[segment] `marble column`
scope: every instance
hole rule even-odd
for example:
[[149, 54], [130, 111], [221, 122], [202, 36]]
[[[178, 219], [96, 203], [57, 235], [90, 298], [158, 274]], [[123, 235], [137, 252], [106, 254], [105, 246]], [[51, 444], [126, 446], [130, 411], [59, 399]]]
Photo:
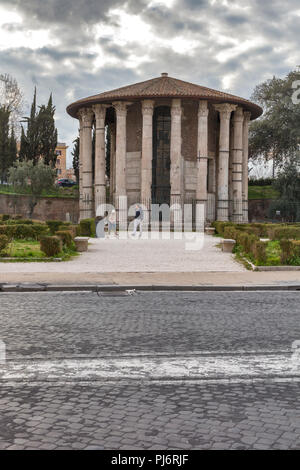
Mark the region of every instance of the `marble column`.
[[79, 154], [79, 219], [83, 218], [83, 209], [84, 211], [83, 204], [83, 190], [82, 186], [83, 174], [83, 167], [82, 163], [83, 157], [82, 145], [83, 141], [83, 113], [79, 112], [78, 114], [79, 124]]
[[154, 100], [143, 100], [142, 103], [142, 115], [143, 119], [142, 136], [142, 148], [141, 171], [141, 201], [143, 205], [149, 208], [151, 203], [152, 170], [153, 148], [153, 122]]
[[99, 205], [106, 203], [106, 182], [105, 178], [106, 170], [105, 139], [105, 122], [107, 105], [99, 104], [93, 106], [96, 121], [95, 132], [95, 171], [94, 186], [95, 208], [96, 212]]
[[215, 109], [220, 113], [220, 126], [219, 149], [218, 184], [218, 195], [217, 216], [217, 220], [222, 221], [229, 221], [229, 189], [228, 185], [229, 181], [229, 161], [230, 139], [230, 122], [231, 114], [237, 107], [237, 105], [226, 103], [223, 104], [215, 105]]
[[81, 151], [80, 159], [82, 167], [82, 179], [81, 202], [82, 206], [81, 208], [80, 219], [89, 218], [94, 216], [93, 197], [93, 179], [92, 156], [92, 128], [94, 117], [92, 109], [88, 108], [84, 108], [79, 111], [79, 115], [82, 123], [80, 152]]
[[233, 211], [233, 164], [234, 144], [234, 125], [232, 120], [231, 118], [230, 125], [230, 143], [229, 164], [229, 219], [231, 219]]
[[116, 113], [116, 154], [115, 177], [116, 190], [115, 191], [115, 205], [117, 209], [118, 215], [119, 226], [121, 230], [125, 229], [125, 224], [127, 220], [127, 200], [126, 177], [126, 158], [127, 136], [126, 128], [127, 112], [127, 107], [129, 103], [119, 101], [113, 103]]
[[249, 220], [248, 215], [248, 168], [249, 146], [249, 125], [251, 117], [251, 112], [244, 112], [243, 135], [243, 175], [242, 179], [243, 181], [242, 189], [243, 207], [243, 222], [248, 223]]
[[244, 115], [242, 107], [238, 107], [234, 113], [233, 121], [234, 127], [234, 139], [233, 158], [232, 175], [233, 197], [233, 204], [232, 221], [236, 223], [243, 223], [242, 184], [243, 162], [243, 129]]
[[209, 116], [208, 101], [199, 101], [198, 118], [198, 129], [197, 152], [197, 181], [196, 198], [197, 204], [204, 204], [204, 221], [205, 223], [207, 205], [208, 193], [207, 187], [208, 177], [208, 114]]
[[182, 193], [181, 195], [182, 181], [181, 175], [182, 166], [181, 147], [182, 143], [181, 128], [181, 120], [182, 114], [181, 99], [173, 99], [171, 109], [171, 133], [170, 156], [171, 162], [170, 177], [171, 189], [170, 206], [176, 206], [176, 209], [172, 211], [172, 222], [175, 229], [181, 230], [182, 226]]

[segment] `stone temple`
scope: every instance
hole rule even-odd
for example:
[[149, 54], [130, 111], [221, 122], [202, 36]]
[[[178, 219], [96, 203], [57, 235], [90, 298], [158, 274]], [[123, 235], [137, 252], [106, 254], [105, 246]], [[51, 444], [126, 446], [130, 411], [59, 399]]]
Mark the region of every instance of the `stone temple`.
[[[248, 222], [248, 138], [249, 122], [262, 115], [262, 109], [246, 99], [170, 77], [166, 72], [159, 77], [82, 99], [68, 106], [67, 111], [72, 117], [79, 119], [80, 127], [80, 219], [95, 216], [99, 205], [110, 202], [121, 212], [122, 201], [127, 201], [129, 208], [132, 204], [140, 203], [150, 210], [151, 203], [175, 205], [189, 203], [202, 203], [205, 208], [205, 217], [208, 222], [213, 220], [243, 222]], [[106, 169], [106, 142], [110, 142], [110, 163], [109, 198], [107, 194]], [[95, 131], [95, 150], [93, 153], [92, 132], [93, 127]]]

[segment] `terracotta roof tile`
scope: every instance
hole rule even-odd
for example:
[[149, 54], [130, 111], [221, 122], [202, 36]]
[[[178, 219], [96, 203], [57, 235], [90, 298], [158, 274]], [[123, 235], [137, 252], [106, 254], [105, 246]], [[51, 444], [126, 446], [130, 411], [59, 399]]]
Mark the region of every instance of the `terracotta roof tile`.
[[262, 109], [255, 104], [243, 98], [209, 88], [187, 82], [165, 75], [153, 79], [112, 90], [82, 99], [68, 106], [67, 111], [71, 116], [76, 117], [78, 111], [81, 107], [103, 102], [110, 102], [120, 100], [131, 100], [153, 98], [185, 98], [206, 99], [218, 102], [223, 102], [225, 101], [242, 105], [252, 113], [252, 119], [259, 117], [262, 113]]

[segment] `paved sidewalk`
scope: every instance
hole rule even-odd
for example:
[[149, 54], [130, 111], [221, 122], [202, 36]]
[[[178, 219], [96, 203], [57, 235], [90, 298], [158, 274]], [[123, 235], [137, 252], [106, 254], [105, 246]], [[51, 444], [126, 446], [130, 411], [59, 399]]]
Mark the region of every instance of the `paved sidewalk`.
[[119, 240], [113, 239], [107, 240], [91, 239], [89, 251], [68, 262], [38, 263], [0, 263], [0, 284], [9, 283], [36, 283], [72, 285], [85, 284], [136, 286], [259, 286], [269, 285], [274, 286], [300, 285], [300, 271], [290, 271], [254, 272], [246, 270], [243, 265], [237, 262], [231, 254], [223, 253], [218, 246], [219, 241], [217, 237], [205, 236], [203, 249], [196, 251], [187, 251], [184, 240]]
[[244, 272], [188, 272], [182, 273], [178, 272], [132, 273], [113, 272], [99, 273], [41, 272], [20, 272], [0, 273], [0, 284], [22, 284], [27, 283], [32, 284], [41, 283], [51, 285], [86, 285], [139, 286], [244, 286], [252, 287], [259, 286], [300, 286], [300, 272], [256, 272], [246, 271]]
[[[204, 235], [203, 244], [192, 243], [187, 240], [137, 239], [90, 239], [89, 251], [68, 262], [41, 263], [37, 262], [29, 263], [0, 263], [0, 274], [9, 273], [77, 273], [142, 272], [228, 272], [242, 272], [246, 269], [235, 260], [232, 254], [222, 252], [218, 245], [220, 238]], [[199, 248], [193, 251], [188, 248]]]

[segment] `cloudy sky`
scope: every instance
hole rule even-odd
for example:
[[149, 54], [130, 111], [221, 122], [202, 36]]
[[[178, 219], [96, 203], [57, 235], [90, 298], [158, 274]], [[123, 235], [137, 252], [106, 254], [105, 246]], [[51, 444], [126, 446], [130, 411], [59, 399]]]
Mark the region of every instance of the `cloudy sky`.
[[83, 97], [158, 76], [163, 71], [174, 77], [237, 94], [249, 99], [255, 85], [274, 75], [282, 76], [300, 64], [299, 32], [300, 28], [300, 0], [152, 0], [0, 0], [0, 72], [12, 74], [24, 91], [27, 104], [31, 103], [34, 85], [38, 87], [38, 99], [40, 103], [45, 102], [52, 90], [57, 110], [56, 117], [60, 140], [71, 146], [77, 134], [77, 121], [66, 115], [65, 108], [69, 103]]

